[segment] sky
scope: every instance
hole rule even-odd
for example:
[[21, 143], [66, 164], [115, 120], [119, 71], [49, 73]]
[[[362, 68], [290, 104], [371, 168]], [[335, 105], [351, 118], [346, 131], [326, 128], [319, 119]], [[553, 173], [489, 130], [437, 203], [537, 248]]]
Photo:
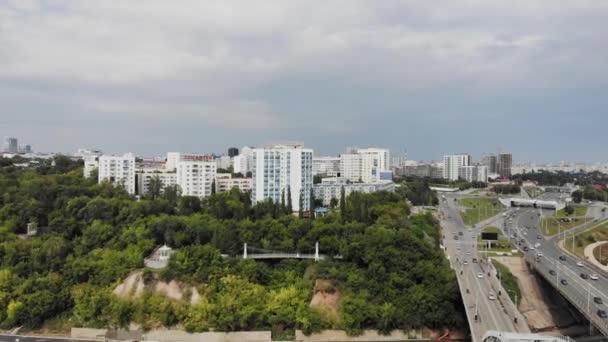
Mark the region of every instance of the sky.
[[162, 155], [167, 151], [224, 152], [228, 147], [298, 141], [314, 149], [316, 155], [338, 154], [348, 147], [390, 147], [392, 154], [407, 150], [410, 159], [440, 159], [444, 154], [467, 152], [475, 156], [485, 152], [510, 151], [516, 160], [608, 161], [606, 129], [608, 125], [608, 1], [502, 0], [399, 1], [387, 0], [204, 0], [0, 0], [0, 137], [13, 136], [41, 151], [73, 152], [79, 147], [100, 149], [113, 153], [132, 152], [147, 156]]

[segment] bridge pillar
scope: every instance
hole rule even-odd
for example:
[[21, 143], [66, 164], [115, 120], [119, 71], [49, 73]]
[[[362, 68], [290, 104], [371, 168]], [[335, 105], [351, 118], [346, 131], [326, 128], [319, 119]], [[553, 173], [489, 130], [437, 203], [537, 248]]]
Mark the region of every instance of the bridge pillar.
[[243, 252], [243, 259], [247, 259], [247, 243], [244, 243]]
[[315, 255], [314, 259], [315, 261], [319, 261], [319, 245], [318, 240], [315, 244]]

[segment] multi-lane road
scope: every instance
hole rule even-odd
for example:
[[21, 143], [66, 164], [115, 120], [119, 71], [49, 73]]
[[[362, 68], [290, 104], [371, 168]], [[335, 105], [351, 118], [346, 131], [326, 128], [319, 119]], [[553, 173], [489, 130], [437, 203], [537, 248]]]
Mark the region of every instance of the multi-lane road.
[[515, 306], [496, 277], [496, 273], [492, 266], [482, 260], [477, 252], [476, 237], [480, 232], [480, 228], [466, 228], [459, 214], [459, 209], [454, 202], [455, 195], [447, 195], [440, 202], [440, 208], [442, 219], [442, 225], [444, 238], [443, 243], [452, 266], [456, 272], [470, 326], [473, 342], [480, 341], [482, 336], [488, 331], [493, 330], [508, 332], [530, 333], [530, 331], [524, 319]]
[[[528, 262], [561, 293], [605, 335], [608, 335], [608, 319], [599, 316], [598, 310], [608, 311], [608, 277], [592, 265], [583, 260], [566, 253], [559, 247], [557, 237], [545, 237], [538, 228], [541, 214], [539, 209], [525, 208], [509, 210], [507, 219], [502, 222], [502, 227], [504, 231], [524, 254]], [[573, 229], [578, 231], [595, 223], [591, 222], [585, 227]], [[552, 214], [552, 212], [543, 211], [543, 214]]]

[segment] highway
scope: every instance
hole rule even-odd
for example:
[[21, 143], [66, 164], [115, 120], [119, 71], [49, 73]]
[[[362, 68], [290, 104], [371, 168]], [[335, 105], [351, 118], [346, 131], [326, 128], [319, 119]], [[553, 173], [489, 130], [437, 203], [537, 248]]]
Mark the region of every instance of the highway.
[[[439, 205], [442, 219], [441, 224], [444, 236], [443, 243], [451, 264], [457, 275], [468, 319], [472, 337], [474, 342], [481, 341], [481, 337], [488, 331], [493, 330], [508, 332], [530, 333], [530, 331], [524, 319], [510, 299], [496, 277], [496, 273], [492, 266], [483, 261], [477, 253], [476, 242], [476, 237], [480, 232], [480, 228], [466, 228], [459, 214], [459, 209], [453, 200], [460, 196], [445, 194], [445, 200], [441, 200]], [[493, 299], [488, 298], [493, 294]], [[473, 262], [474, 258], [479, 262]], [[518, 322], [514, 323], [516, 317]]]
[[[608, 277], [588, 263], [562, 251], [558, 245], [558, 236], [546, 237], [538, 230], [541, 214], [539, 209], [522, 208], [518, 210], [511, 208], [508, 212], [510, 219], [502, 220], [499, 225], [515, 244], [525, 255], [527, 261], [544, 277], [555, 287], [597, 327], [604, 335], [608, 335], [608, 319], [598, 317], [598, 310], [608, 311]], [[589, 213], [597, 218], [604, 218], [606, 213], [596, 209], [591, 209]], [[595, 219], [582, 227], [574, 228], [570, 231], [581, 231], [596, 223]], [[543, 210], [542, 216], [552, 215], [553, 211]], [[596, 303], [593, 298], [600, 298], [603, 304]], [[597, 280], [590, 279], [591, 274], [597, 275]], [[581, 274], [585, 274], [588, 279], [583, 279]], [[543, 255], [537, 258], [537, 253], [541, 253]]]

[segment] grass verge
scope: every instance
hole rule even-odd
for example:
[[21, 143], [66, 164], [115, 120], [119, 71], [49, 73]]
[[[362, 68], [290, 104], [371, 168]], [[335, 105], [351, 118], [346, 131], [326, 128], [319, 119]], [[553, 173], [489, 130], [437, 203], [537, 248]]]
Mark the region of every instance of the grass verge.
[[492, 263], [496, 269], [499, 274], [500, 281], [503, 286], [507, 292], [509, 296], [514, 303], [520, 303], [518, 302], [521, 298], [521, 291], [518, 282], [517, 278], [511, 273], [507, 266], [495, 260], [492, 260]]
[[460, 212], [464, 225], [472, 226], [482, 221], [494, 216], [504, 210], [502, 206], [496, 198], [463, 198], [458, 201], [459, 205], [465, 209]]

